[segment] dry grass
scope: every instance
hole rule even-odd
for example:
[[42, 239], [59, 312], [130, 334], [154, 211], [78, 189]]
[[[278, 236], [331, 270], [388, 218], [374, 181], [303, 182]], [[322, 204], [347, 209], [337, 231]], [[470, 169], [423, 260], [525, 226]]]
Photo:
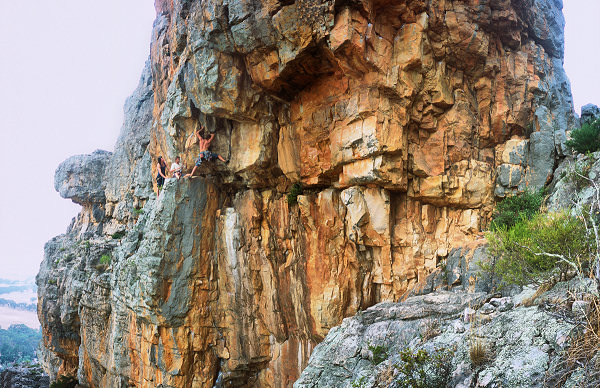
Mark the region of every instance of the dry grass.
[[596, 298], [592, 298], [589, 312], [585, 318], [585, 329], [578, 335], [574, 339], [569, 351], [569, 359], [574, 363], [579, 360], [590, 359], [600, 350], [600, 301]]
[[528, 298], [524, 300], [523, 299], [522, 305], [526, 307], [528, 307], [533, 306], [535, 301], [539, 296], [548, 291], [554, 287], [558, 281], [557, 277], [552, 277], [552, 278], [545, 282], [540, 285], [536, 291], [535, 294]]
[[491, 351], [481, 334], [481, 324], [486, 322], [482, 322], [482, 316], [475, 316], [475, 318], [471, 324], [469, 332], [469, 356], [471, 363], [474, 367], [479, 367], [489, 362], [492, 358]]
[[396, 371], [395, 366], [390, 364], [385, 366], [383, 370], [378, 374], [374, 387], [377, 388], [384, 388], [392, 386], [395, 377]]
[[487, 363], [490, 359], [490, 353], [488, 348], [486, 344], [482, 339], [478, 338], [471, 338], [469, 348], [469, 355], [471, 362], [473, 366], [478, 367], [483, 365]]
[[561, 387], [578, 368], [583, 371], [582, 379], [579, 386], [586, 387], [596, 387], [600, 386], [600, 299], [596, 297], [590, 298], [590, 306], [589, 310], [581, 324], [581, 328], [572, 338], [570, 347], [564, 352], [562, 361], [554, 373], [549, 373], [546, 377], [545, 382], [545, 386], [550, 387]]

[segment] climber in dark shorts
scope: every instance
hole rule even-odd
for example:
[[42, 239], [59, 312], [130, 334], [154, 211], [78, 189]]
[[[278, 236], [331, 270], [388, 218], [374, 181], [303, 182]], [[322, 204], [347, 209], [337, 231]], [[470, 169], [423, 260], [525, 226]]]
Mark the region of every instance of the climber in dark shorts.
[[[199, 155], [196, 161], [195, 165], [190, 173], [185, 175], [184, 178], [192, 177], [197, 167], [201, 165], [203, 161], [213, 161], [218, 159], [226, 163], [226, 161], [221, 155], [210, 152], [208, 149], [214, 137], [213, 133], [208, 139], [204, 139], [200, 134], [200, 130], [196, 132], [199, 143]], [[201, 130], [204, 129], [201, 125]]]
[[160, 194], [160, 191], [162, 188], [167, 177], [166, 174], [167, 165], [165, 161], [162, 156], [158, 156], [157, 171], [156, 181], [157, 185], [157, 198]]

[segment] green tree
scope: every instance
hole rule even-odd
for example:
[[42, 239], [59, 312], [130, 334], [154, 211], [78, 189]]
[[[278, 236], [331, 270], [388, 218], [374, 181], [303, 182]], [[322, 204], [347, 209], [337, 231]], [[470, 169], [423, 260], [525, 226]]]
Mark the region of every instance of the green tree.
[[12, 325], [6, 330], [0, 328], [0, 363], [3, 364], [14, 362], [18, 362], [31, 361], [35, 356], [35, 352], [41, 339], [41, 331], [20, 324], [18, 325]]

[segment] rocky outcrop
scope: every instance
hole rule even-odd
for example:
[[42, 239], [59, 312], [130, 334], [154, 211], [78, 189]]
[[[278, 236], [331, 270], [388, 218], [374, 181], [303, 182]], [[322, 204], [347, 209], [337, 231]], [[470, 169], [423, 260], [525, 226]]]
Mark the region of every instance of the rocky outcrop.
[[[439, 357], [446, 353], [444, 375], [438, 377], [452, 387], [538, 387], [552, 385], [557, 376], [566, 380], [562, 386], [588, 386], [578, 366], [569, 371], [564, 370], [566, 352], [575, 328], [576, 317], [581, 315], [580, 306], [584, 299], [598, 294], [593, 282], [558, 283], [553, 289], [541, 295], [533, 306], [526, 306], [521, 303], [533, 295], [534, 289], [528, 289], [513, 297], [498, 298], [482, 293], [458, 293], [440, 292], [424, 296], [412, 297], [401, 303], [381, 303], [344, 320], [340, 326], [331, 330], [323, 342], [316, 347], [308, 365], [294, 386], [295, 388], [342, 387], [398, 387], [402, 377], [403, 353], [416, 355], [420, 350]], [[428, 373], [441, 373], [429, 366]], [[380, 357], [377, 361], [374, 351]], [[474, 351], [476, 345], [480, 351]]]
[[[596, 211], [596, 207], [600, 207], [598, 181], [600, 177], [600, 152], [595, 152], [591, 154], [580, 154], [574, 153], [562, 159], [555, 169], [554, 177], [549, 187], [550, 196], [547, 201], [548, 209], [558, 211], [562, 209], [571, 209], [579, 213], [583, 212]], [[600, 119], [600, 110], [596, 105], [588, 104], [582, 107], [580, 121], [581, 125], [592, 120]]]
[[49, 388], [49, 378], [43, 371], [39, 365], [30, 366], [24, 365], [17, 365], [15, 366], [10, 366], [0, 371], [0, 388], [29, 388], [33, 387], [40, 388]]
[[582, 107], [581, 112], [580, 123], [583, 124], [589, 121], [594, 120], [600, 118], [600, 108], [597, 106], [593, 104], [587, 104]]
[[106, 151], [96, 150], [92, 154], [75, 156], [71, 157], [59, 165], [55, 174], [55, 188], [63, 198], [67, 198], [80, 205], [90, 203], [105, 203], [105, 189], [104, 172], [111, 153]]
[[[573, 121], [570, 87], [561, 65], [563, 51], [561, 1], [551, 0], [475, 1], [354, 1], [158, 0], [149, 62], [136, 93], [127, 101], [125, 124], [113, 153], [95, 165], [98, 154], [66, 162], [56, 175], [61, 194], [82, 203], [83, 209], [67, 233], [48, 242], [38, 281], [40, 300], [38, 309], [45, 336], [44, 361], [51, 375], [77, 373], [81, 383], [94, 387], [188, 387], [237, 386], [288, 387], [298, 378], [313, 349], [342, 319], [379, 302], [396, 301], [414, 289], [426, 292], [446, 283], [455, 289], [484, 291], [473, 262], [482, 255], [483, 234], [496, 199], [527, 187], [540, 187], [551, 179], [556, 158], [563, 154], [566, 127]], [[179, 154], [189, 171], [199, 150], [189, 137], [202, 124], [216, 137], [211, 148], [229, 162], [204, 163], [198, 170], [201, 177], [186, 181], [169, 180], [158, 198], [151, 192], [156, 158], [161, 154], [171, 161]], [[448, 263], [451, 269], [440, 283], [427, 276]], [[305, 192], [288, 202], [286, 192], [298, 181]]]

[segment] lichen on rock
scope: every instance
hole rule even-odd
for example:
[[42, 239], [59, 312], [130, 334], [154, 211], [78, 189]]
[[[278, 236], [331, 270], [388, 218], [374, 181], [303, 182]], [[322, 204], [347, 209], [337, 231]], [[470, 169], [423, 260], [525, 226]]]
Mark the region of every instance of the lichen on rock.
[[[573, 295], [572, 290], [581, 288], [597, 295], [596, 285], [579, 287], [577, 281], [560, 283], [537, 299], [535, 305], [527, 307], [519, 303], [529, 294], [528, 290], [513, 297], [495, 298], [484, 293], [441, 292], [409, 298], [401, 303], [381, 303], [344, 320], [341, 325], [331, 330], [323, 342], [316, 347], [308, 364], [294, 388], [347, 387], [400, 387], [401, 378], [402, 352], [416, 354], [419, 350], [434, 355], [447, 352], [445, 376], [437, 376], [453, 387], [532, 387], [545, 386], [564, 362], [570, 339], [576, 326], [568, 314], [560, 313]], [[584, 383], [576, 366], [565, 386], [577, 386]], [[375, 345], [383, 348], [387, 356], [383, 362], [376, 364], [372, 361]], [[474, 359], [472, 348], [477, 344], [481, 349], [481, 360]], [[436, 373], [435, 369], [427, 369], [428, 373]]]

